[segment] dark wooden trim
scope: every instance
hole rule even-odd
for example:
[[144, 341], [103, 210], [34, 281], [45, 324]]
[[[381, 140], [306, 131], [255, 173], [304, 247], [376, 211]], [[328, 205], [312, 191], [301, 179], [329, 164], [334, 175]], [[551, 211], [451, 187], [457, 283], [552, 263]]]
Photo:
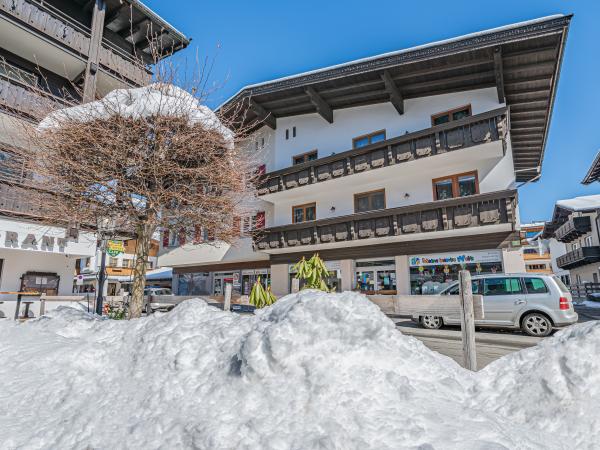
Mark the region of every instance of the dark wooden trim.
[[499, 46], [494, 48], [494, 72], [496, 81], [497, 93], [499, 103], [505, 103], [504, 82], [503, 69], [502, 52], [502, 48]]
[[358, 148], [365, 148], [370, 146], [373, 145], [379, 144], [381, 142], [375, 143], [371, 143], [371, 138], [382, 133], [384, 134], [384, 141], [386, 141], [387, 134], [386, 133], [386, 129], [380, 129], [382, 130], [375, 131], [355, 137], [352, 140], [352, 146], [356, 149], [355, 145], [356, 141], [366, 138], [369, 138], [369, 144], [366, 145]]
[[400, 91], [395, 83], [391, 74], [388, 70], [384, 70], [381, 76], [384, 82], [386, 90], [389, 93], [390, 101], [399, 114], [402, 115], [404, 112], [404, 104], [402, 95]]
[[459, 196], [459, 191], [458, 178], [464, 176], [474, 175], [475, 177], [476, 195], [480, 193], [479, 188], [478, 170], [464, 172], [436, 178], [432, 180], [433, 199], [437, 201], [438, 200], [437, 196], [436, 185], [437, 182], [447, 180], [451, 180], [452, 182], [453, 198], [465, 198]]
[[[455, 122], [461, 119], [453, 120], [452, 118], [452, 114], [463, 110], [468, 109], [468, 117], [472, 117], [472, 111], [471, 104], [467, 104], [459, 107], [453, 108], [449, 110], [437, 113], [431, 115], [431, 125], [436, 127], [434, 120], [442, 116], [447, 115], [449, 116], [449, 121], [444, 123], [445, 124]], [[442, 123], [438, 125], [443, 125]]]
[[311, 203], [307, 203], [298, 205], [294, 205], [291, 207], [292, 217], [292, 223], [305, 224], [314, 220], [305, 220], [301, 222], [296, 222], [295, 217], [294, 210], [302, 208], [303, 210], [303, 216], [306, 217], [306, 209], [310, 207], [314, 207], [315, 209], [315, 221], [316, 219], [316, 202], [309, 202]]
[[[520, 240], [518, 232], [512, 232], [491, 233], [469, 236], [437, 238], [373, 245], [366, 240], [364, 246], [348, 246], [341, 248], [318, 250], [319, 256], [325, 260], [357, 259], [381, 257], [390, 257], [400, 255], [407, 255], [449, 252], [456, 251], [468, 251], [505, 248], [509, 247], [512, 241]], [[310, 258], [314, 251], [294, 252], [282, 254], [270, 254], [270, 264], [296, 263], [303, 257]]]
[[333, 113], [331, 107], [327, 103], [317, 92], [312, 86], [308, 86], [304, 89], [309, 98], [311, 103], [315, 106], [318, 114], [329, 123], [333, 123]]
[[[369, 196], [376, 193], [383, 193], [384, 195], [384, 204], [383, 208], [384, 210], [387, 206], [387, 201], [385, 193], [385, 188], [381, 188], [383, 189], [378, 189], [366, 192], [358, 193], [354, 194], [354, 213], [358, 213], [357, 209], [358, 203], [358, 198], [360, 197]], [[370, 211], [374, 211], [377, 209], [371, 209], [373, 210], [368, 210]], [[367, 212], [369, 211], [365, 211], [363, 212]]]
[[104, 0], [95, 0], [93, 12], [89, 51], [86, 64], [86, 71], [84, 80], [83, 95], [83, 104], [95, 100], [97, 76], [99, 61], [100, 50], [103, 36], [106, 7]]
[[276, 127], [276, 119], [273, 114], [255, 101], [254, 99], [250, 98], [249, 100], [250, 106], [253, 111], [257, 117], [259, 121], [264, 122], [264, 124], [268, 126], [275, 131]]
[[202, 264], [191, 266], [173, 267], [173, 274], [178, 274], [202, 272], [217, 272], [226, 271], [259, 269], [270, 268], [271, 264], [269, 260], [263, 260], [259, 261], [252, 261], [228, 263], [216, 263]]

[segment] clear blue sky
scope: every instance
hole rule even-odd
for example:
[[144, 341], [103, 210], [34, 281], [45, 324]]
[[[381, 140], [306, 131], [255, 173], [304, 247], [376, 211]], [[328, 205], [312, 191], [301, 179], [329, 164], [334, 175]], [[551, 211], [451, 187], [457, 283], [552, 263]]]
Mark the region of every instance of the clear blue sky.
[[549, 220], [556, 199], [600, 193], [600, 183], [585, 187], [580, 183], [600, 146], [600, 60], [598, 46], [600, 42], [600, 0], [539, 0], [405, 1], [305, 0], [298, 2], [284, 1], [254, 1], [146, 0], [147, 4], [185, 34], [193, 38], [192, 45], [178, 56], [192, 61], [196, 56], [216, 58], [211, 77], [212, 82], [222, 85], [210, 98], [209, 105], [216, 106], [245, 85], [412, 46], [530, 19], [558, 13], [574, 13], [567, 44], [542, 172], [541, 180], [520, 189], [521, 221]]

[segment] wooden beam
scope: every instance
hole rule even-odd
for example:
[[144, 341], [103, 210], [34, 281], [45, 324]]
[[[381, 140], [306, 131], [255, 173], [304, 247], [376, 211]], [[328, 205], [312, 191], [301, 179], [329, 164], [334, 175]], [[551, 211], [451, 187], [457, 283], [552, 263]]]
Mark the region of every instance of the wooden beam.
[[276, 129], [276, 119], [273, 114], [255, 101], [250, 97], [249, 102], [251, 108], [257, 116], [259, 121], [260, 121], [274, 130]]
[[499, 103], [505, 103], [504, 82], [503, 71], [502, 52], [502, 48], [499, 46], [494, 48], [494, 54], [493, 52], [494, 60], [494, 71], [496, 83], [497, 93]]
[[144, 17], [126, 28], [122, 30], [118, 33], [123, 39], [128, 39], [126, 38], [131, 37], [133, 41], [133, 36], [139, 32], [142, 28], [142, 27], [145, 23], [146, 22], [150, 21], [150, 19], [146, 17]]
[[384, 82], [386, 91], [389, 93], [390, 101], [400, 115], [404, 114], [404, 106], [403, 99], [402, 95], [394, 81], [393, 78], [388, 70], [384, 70], [381, 76]]
[[106, 6], [104, 0], [95, 0], [92, 21], [89, 50], [86, 64], [86, 68], [83, 92], [83, 104], [95, 100], [98, 67], [99, 61], [99, 51], [101, 44], [103, 35]]
[[329, 123], [333, 123], [333, 114], [332, 110], [330, 106], [317, 92], [312, 86], [307, 86], [305, 89], [306, 94], [308, 95], [311, 102], [315, 107], [319, 115]]
[[106, 27], [110, 25], [120, 16], [123, 11], [127, 9], [127, 11], [130, 7], [128, 3], [122, 5], [117, 7], [111, 11], [108, 12], [105, 19], [105, 25]]

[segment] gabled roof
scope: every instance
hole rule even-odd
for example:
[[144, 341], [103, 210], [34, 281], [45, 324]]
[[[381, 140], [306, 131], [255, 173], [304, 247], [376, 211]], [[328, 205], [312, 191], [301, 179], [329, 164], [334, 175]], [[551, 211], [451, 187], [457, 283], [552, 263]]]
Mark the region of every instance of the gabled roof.
[[586, 175], [581, 183], [587, 185], [600, 180], [600, 151], [599, 151], [593, 161]]
[[552, 220], [545, 225], [543, 235], [544, 238], [548, 238], [553, 236], [555, 230], [561, 225], [568, 220], [569, 216], [574, 212], [592, 212], [600, 209], [600, 194], [595, 195], [581, 196], [569, 199], [558, 200], [555, 205]]
[[507, 103], [511, 108], [511, 133], [517, 181], [527, 181], [539, 177], [565, 41], [572, 15], [554, 15], [419, 46], [366, 58], [244, 87], [220, 107], [225, 114], [238, 114], [241, 107], [243, 119], [239, 121], [245, 125], [277, 127], [275, 118], [318, 112], [328, 123], [334, 121], [333, 112], [338, 109], [387, 102], [391, 102], [400, 115], [404, 112], [404, 99], [490, 87], [497, 87], [499, 103]]

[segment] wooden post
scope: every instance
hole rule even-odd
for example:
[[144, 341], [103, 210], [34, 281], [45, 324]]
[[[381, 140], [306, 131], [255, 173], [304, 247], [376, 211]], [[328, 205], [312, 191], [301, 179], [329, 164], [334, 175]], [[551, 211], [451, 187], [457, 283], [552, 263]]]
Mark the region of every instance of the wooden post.
[[473, 371], [477, 370], [476, 354], [475, 331], [472, 285], [470, 272], [462, 269], [459, 273], [459, 284], [460, 290], [459, 292], [461, 308], [461, 324], [464, 364], [465, 368]]
[[39, 315], [40, 317], [44, 315], [45, 313], [45, 302], [46, 302], [45, 298], [46, 294], [42, 294], [40, 297], [40, 302]]
[[300, 280], [294, 277], [293, 279], [292, 277], [292, 284], [291, 293], [296, 293], [300, 291], [299, 284]]
[[224, 301], [224, 305], [223, 310], [226, 311], [230, 311], [231, 309], [232, 286], [232, 284], [230, 283], [226, 283], [225, 286]]

